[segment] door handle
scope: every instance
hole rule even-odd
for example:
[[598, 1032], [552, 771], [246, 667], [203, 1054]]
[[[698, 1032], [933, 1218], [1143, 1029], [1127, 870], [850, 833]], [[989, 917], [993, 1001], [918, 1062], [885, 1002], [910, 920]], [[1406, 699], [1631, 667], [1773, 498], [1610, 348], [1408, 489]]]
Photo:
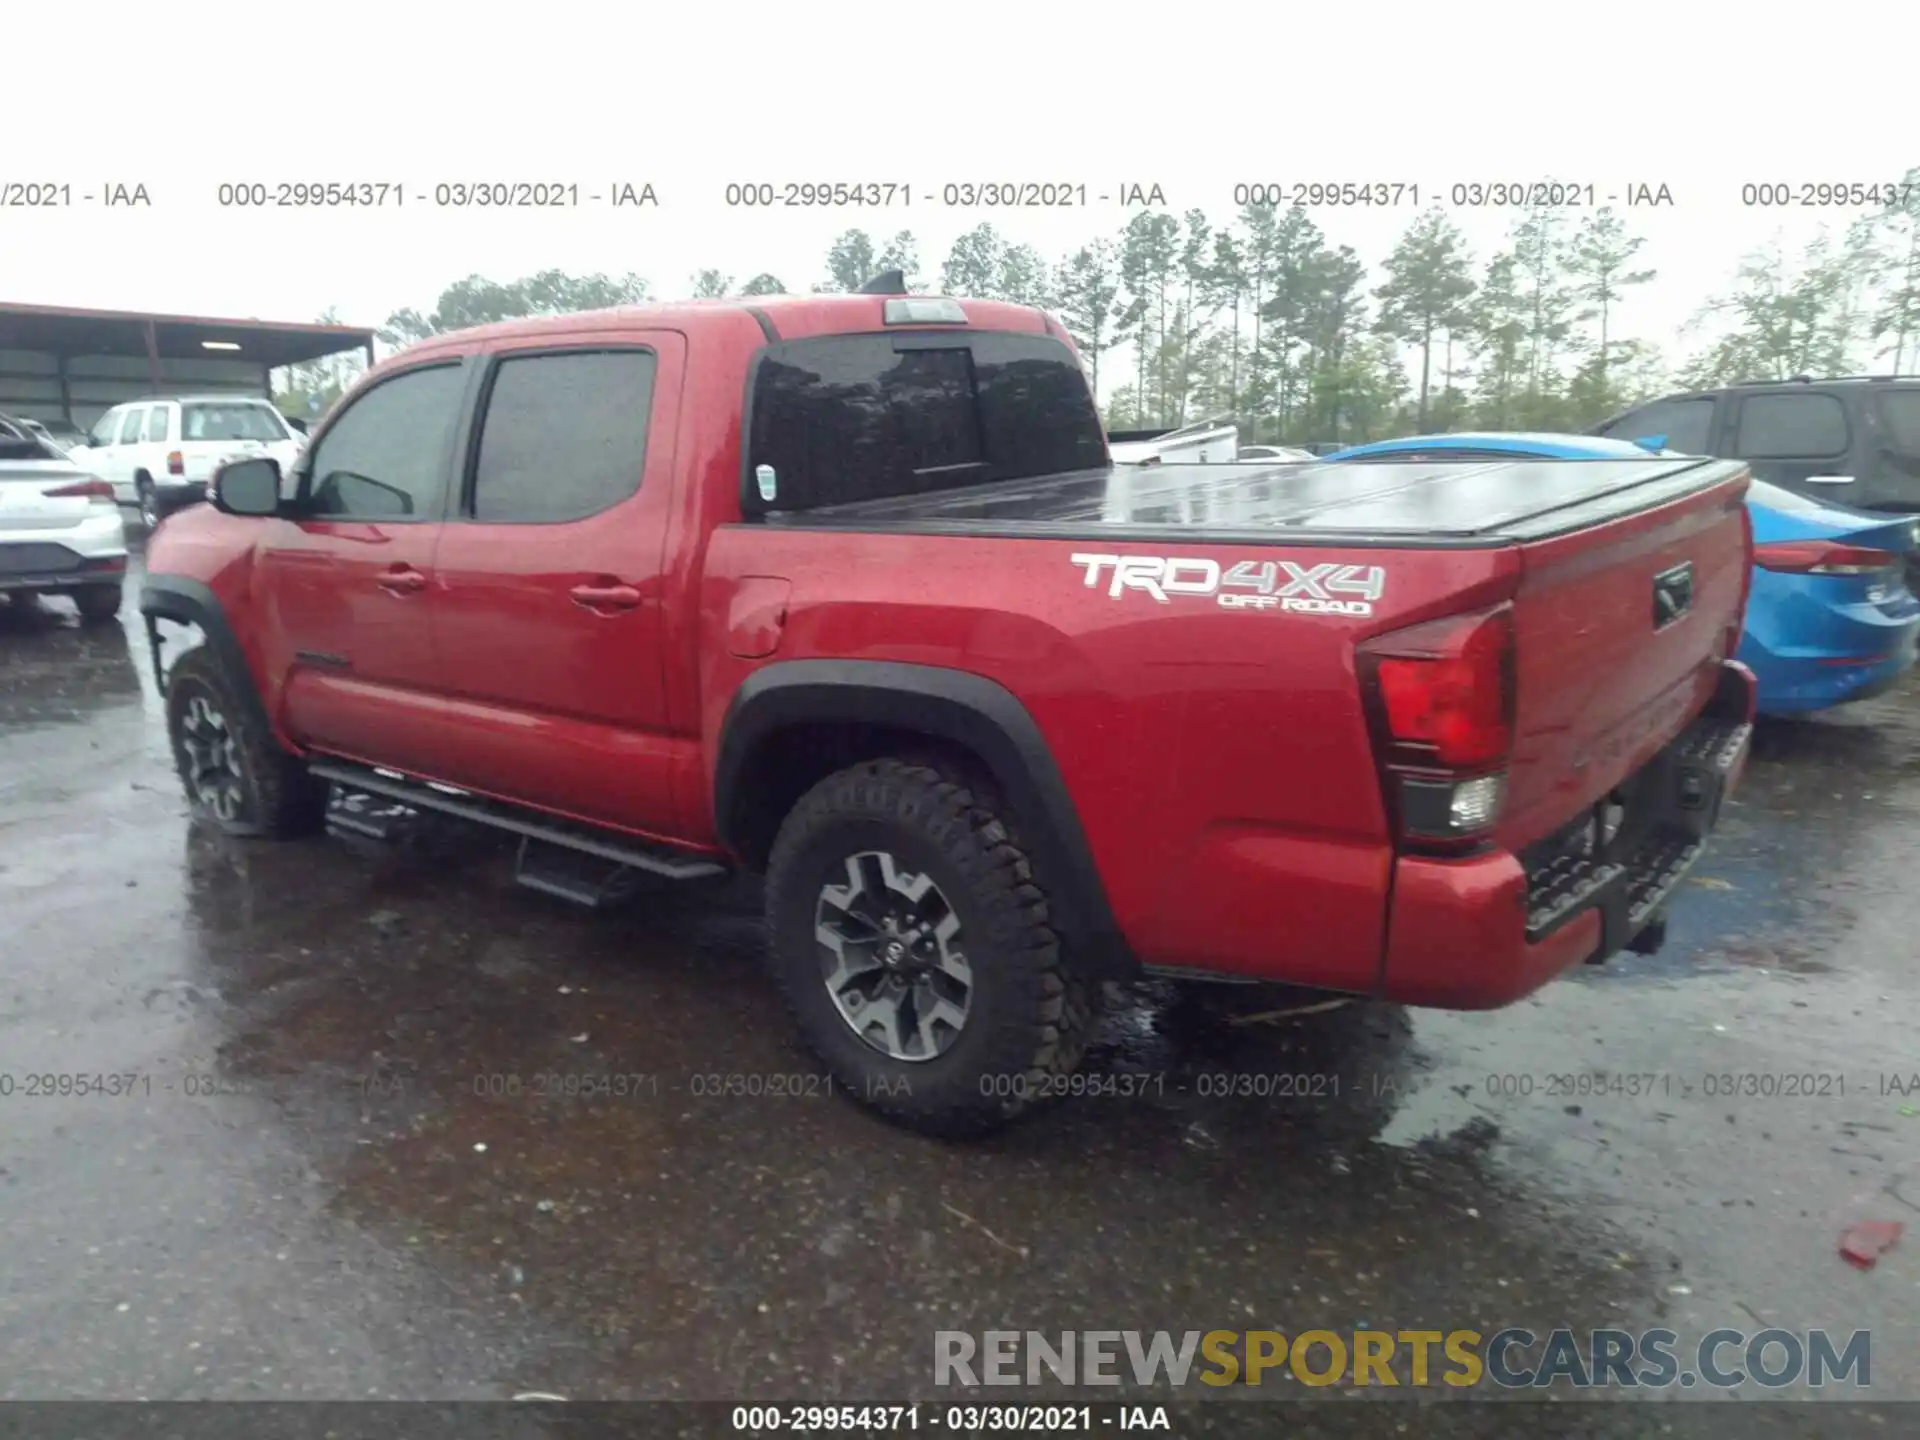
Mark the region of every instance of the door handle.
[[584, 584], [571, 588], [570, 595], [574, 601], [585, 608], [599, 610], [630, 609], [637, 607], [642, 599], [640, 592], [632, 586], [616, 583]]
[[409, 567], [391, 570], [382, 574], [378, 580], [379, 586], [395, 594], [406, 594], [415, 593], [426, 588], [429, 581], [425, 575]]

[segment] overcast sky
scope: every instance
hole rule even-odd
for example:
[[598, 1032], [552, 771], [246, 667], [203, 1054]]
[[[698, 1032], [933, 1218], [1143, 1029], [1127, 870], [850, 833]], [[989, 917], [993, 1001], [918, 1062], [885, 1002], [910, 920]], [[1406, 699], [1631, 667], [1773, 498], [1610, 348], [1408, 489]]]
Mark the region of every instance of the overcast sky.
[[[1920, 160], [1920, 122], [1893, 58], [1920, 37], [1913, 5], [1854, 4], [1790, 31], [1758, 11], [1617, 2], [1599, 13], [1529, 5], [1271, 7], [1182, 2], [1162, 8], [1002, 4], [807, 7], [713, 3], [675, 9], [562, 2], [446, 7], [337, 0], [324, 6], [94, 6], [81, 30], [46, 6], [10, 15], [7, 48], [45, 63], [9, 66], [0, 180], [70, 182], [72, 209], [0, 209], [0, 300], [307, 321], [331, 305], [350, 323], [373, 325], [404, 304], [428, 309], [444, 284], [475, 271], [503, 280], [544, 268], [642, 273], [660, 295], [683, 294], [701, 266], [744, 279], [767, 269], [798, 290], [823, 277], [826, 246], [846, 227], [914, 231], [931, 275], [955, 235], [984, 219], [1054, 258], [1124, 223], [1119, 186], [1159, 184], [1170, 207], [1230, 219], [1236, 182], [1402, 181], [1443, 197], [1455, 182], [1551, 178], [1615, 193], [1660, 277], [1631, 300], [1615, 330], [1683, 350], [1677, 331], [1708, 295], [1725, 288], [1741, 254], [1782, 230], [1795, 241], [1850, 214], [1743, 208], [1743, 181], [1891, 181]], [[399, 181], [408, 197], [399, 209], [238, 211], [218, 205], [222, 181]], [[912, 205], [884, 210], [730, 210], [728, 182], [891, 181], [913, 186]], [[579, 184], [581, 207], [516, 212], [434, 210], [438, 182], [541, 179]], [[937, 204], [942, 185], [979, 180], [1085, 183], [1092, 204], [1065, 210], [955, 210]], [[1323, 229], [1375, 265], [1412, 212], [1322, 210]], [[655, 186], [659, 207], [619, 210], [584, 200], [622, 181]], [[1482, 256], [1500, 243], [1511, 213], [1455, 211]], [[122, 211], [79, 200], [113, 182], [146, 185], [152, 208]], [[1626, 209], [1626, 189], [1640, 183], [1672, 190], [1671, 209]]]

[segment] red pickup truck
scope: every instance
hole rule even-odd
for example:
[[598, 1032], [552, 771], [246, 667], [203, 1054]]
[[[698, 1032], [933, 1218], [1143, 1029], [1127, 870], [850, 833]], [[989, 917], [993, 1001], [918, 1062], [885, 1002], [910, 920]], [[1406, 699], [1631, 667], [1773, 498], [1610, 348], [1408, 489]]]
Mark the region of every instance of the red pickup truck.
[[1743, 465], [1694, 459], [1506, 463], [1113, 465], [1081, 364], [1057, 321], [1025, 306], [895, 294], [668, 305], [511, 322], [438, 337], [380, 364], [334, 409], [289, 477], [263, 458], [228, 464], [202, 504], [165, 519], [151, 541], [141, 602], [159, 666], [161, 621], [192, 623], [206, 637], [164, 674], [170, 737], [194, 809], [230, 833], [290, 836], [323, 828], [332, 786], [516, 832], [527, 883], [590, 900], [633, 871], [691, 880], [739, 869], [763, 873], [772, 963], [801, 1031], [840, 1081], [894, 1119], [946, 1134], [993, 1128], [1055, 1091], [1081, 1057], [1103, 981], [1141, 975], [1279, 981], [1419, 1005], [1489, 1009], [1516, 1000], [1569, 966], [1660, 943], [1666, 908], [1745, 763], [1753, 680], [1734, 660], [1749, 573]]

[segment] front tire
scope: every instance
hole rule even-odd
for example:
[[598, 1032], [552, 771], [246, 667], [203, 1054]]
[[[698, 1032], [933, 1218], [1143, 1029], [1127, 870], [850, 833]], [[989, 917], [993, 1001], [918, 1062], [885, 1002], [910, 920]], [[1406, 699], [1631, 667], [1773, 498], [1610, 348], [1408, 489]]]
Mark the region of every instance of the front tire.
[[140, 522], [144, 529], [150, 533], [158, 527], [160, 517], [157, 500], [157, 492], [151, 479], [142, 473], [136, 480], [136, 492]]
[[116, 584], [89, 586], [73, 592], [73, 599], [84, 624], [106, 623], [117, 618], [120, 612], [123, 598], [121, 586]]
[[329, 786], [312, 775], [298, 758], [287, 753], [256, 718], [254, 708], [243, 703], [242, 679], [236, 680], [204, 644], [177, 660], [169, 673], [166, 705], [168, 730], [179, 774], [195, 815], [230, 836], [288, 838], [315, 833], [324, 828]]
[[928, 1134], [980, 1135], [1004, 1126], [1064, 1090], [1063, 1081], [1080, 1064], [1095, 1017], [1094, 987], [1077, 971], [1048, 922], [1048, 903], [1006, 825], [968, 785], [931, 766], [889, 759], [859, 764], [824, 779], [800, 800], [781, 827], [769, 861], [766, 892], [773, 968], [802, 1034], [841, 1085], [885, 1117]]

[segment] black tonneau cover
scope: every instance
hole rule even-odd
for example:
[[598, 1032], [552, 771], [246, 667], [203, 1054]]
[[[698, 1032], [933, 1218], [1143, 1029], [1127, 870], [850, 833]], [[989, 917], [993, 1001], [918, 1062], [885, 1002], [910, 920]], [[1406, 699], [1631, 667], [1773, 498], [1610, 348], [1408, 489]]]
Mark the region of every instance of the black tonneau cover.
[[1123, 466], [766, 516], [766, 522], [790, 527], [1046, 538], [1205, 538], [1238, 543], [1457, 546], [1507, 545], [1592, 526], [1709, 488], [1743, 473], [1747, 467], [1731, 460], [1649, 457], [1643, 460], [1379, 461]]

